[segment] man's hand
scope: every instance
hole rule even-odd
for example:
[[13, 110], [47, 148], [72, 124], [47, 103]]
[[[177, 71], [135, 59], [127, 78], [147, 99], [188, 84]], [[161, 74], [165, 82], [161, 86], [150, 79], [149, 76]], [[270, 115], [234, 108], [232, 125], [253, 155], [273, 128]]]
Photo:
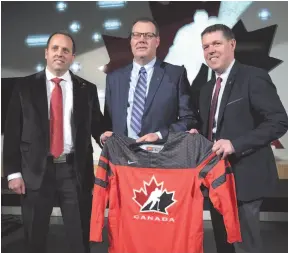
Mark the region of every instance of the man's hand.
[[145, 142], [143, 141], [150, 142], [154, 142], [158, 140], [159, 138], [159, 136], [155, 133], [151, 133], [147, 134], [136, 140], [136, 142]]
[[199, 133], [197, 129], [191, 129], [190, 131], [186, 131], [192, 134], [198, 134]]
[[106, 144], [104, 143], [106, 142], [108, 138], [112, 136], [113, 132], [109, 131], [104, 132], [100, 137], [100, 141], [101, 139], [102, 144]]
[[224, 159], [229, 155], [235, 153], [234, 147], [230, 141], [230, 140], [221, 139], [214, 143], [214, 144], [212, 148], [212, 151], [215, 152], [219, 157], [222, 153], [222, 158], [220, 159]]
[[18, 194], [25, 194], [25, 184], [23, 178], [14, 178], [16, 179], [11, 179], [8, 183], [8, 188], [14, 192]]

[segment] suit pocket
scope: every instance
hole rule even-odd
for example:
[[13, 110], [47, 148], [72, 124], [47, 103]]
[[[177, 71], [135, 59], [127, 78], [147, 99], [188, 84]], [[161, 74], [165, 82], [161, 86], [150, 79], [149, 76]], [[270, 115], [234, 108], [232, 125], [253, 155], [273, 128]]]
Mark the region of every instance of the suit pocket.
[[229, 102], [226, 104], [226, 107], [234, 104], [239, 104], [237, 103], [243, 102], [241, 101], [245, 98], [241, 97], [243, 98], [239, 98]]
[[243, 97], [241, 98], [231, 100], [226, 104], [225, 111], [225, 116], [232, 120], [237, 120], [237, 122], [241, 119], [246, 118], [247, 110], [249, 106], [249, 103], [246, 98]]

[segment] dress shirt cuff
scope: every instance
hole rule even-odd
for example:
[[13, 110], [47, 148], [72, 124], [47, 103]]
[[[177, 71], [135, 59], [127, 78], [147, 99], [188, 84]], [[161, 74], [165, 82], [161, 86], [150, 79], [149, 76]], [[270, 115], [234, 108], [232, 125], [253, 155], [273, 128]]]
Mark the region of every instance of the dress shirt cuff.
[[22, 174], [19, 172], [15, 173], [14, 173], [7, 176], [7, 180], [9, 181], [13, 179], [20, 178], [22, 178]]
[[102, 146], [103, 148], [104, 144], [102, 141], [102, 137], [104, 136], [104, 132], [102, 135], [101, 133], [100, 139], [100, 143]]
[[162, 135], [160, 131], [156, 132], [157, 136], [158, 134], [159, 139], [163, 139]]

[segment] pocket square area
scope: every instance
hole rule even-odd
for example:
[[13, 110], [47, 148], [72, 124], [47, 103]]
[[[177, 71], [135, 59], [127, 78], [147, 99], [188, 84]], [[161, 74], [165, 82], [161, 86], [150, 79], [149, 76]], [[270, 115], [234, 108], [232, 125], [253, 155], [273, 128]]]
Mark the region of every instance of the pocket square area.
[[244, 97], [241, 98], [228, 102], [226, 106], [227, 106], [234, 103], [242, 100], [243, 98]]

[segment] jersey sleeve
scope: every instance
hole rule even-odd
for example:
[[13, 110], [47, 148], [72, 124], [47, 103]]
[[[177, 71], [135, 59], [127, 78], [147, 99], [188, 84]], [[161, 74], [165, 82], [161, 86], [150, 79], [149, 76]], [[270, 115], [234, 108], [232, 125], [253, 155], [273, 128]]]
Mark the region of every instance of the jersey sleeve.
[[215, 153], [211, 153], [211, 154], [203, 165], [199, 175], [202, 180], [203, 185], [208, 188], [209, 192], [209, 197], [214, 206], [223, 217], [224, 223], [226, 229], [227, 235], [227, 240], [229, 243], [240, 242], [242, 241], [241, 237], [239, 217], [238, 214], [238, 207], [237, 203], [235, 182], [234, 177], [230, 163], [226, 160], [221, 160]]
[[109, 192], [109, 174], [111, 174], [110, 170], [109, 163], [108, 151], [106, 145], [105, 145], [99, 159], [99, 161], [96, 172], [93, 192], [92, 209], [90, 224], [90, 241], [97, 242], [102, 242], [102, 232], [104, 225], [104, 213], [108, 202]]

